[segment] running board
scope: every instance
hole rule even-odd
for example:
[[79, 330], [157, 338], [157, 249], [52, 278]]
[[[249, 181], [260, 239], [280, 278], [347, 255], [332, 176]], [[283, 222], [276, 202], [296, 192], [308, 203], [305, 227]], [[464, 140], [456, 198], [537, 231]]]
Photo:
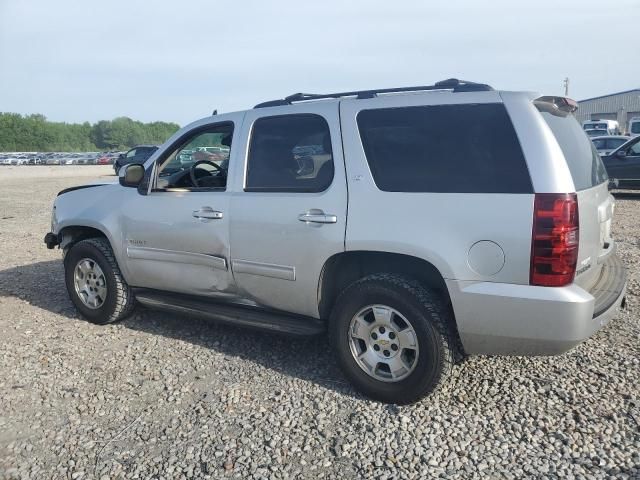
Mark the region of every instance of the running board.
[[206, 298], [140, 289], [134, 289], [135, 297], [139, 303], [150, 309], [166, 311], [208, 319], [231, 325], [297, 336], [310, 336], [322, 333], [326, 330], [326, 323], [321, 320], [310, 317], [292, 315], [284, 312], [275, 311], [240, 305], [212, 301]]

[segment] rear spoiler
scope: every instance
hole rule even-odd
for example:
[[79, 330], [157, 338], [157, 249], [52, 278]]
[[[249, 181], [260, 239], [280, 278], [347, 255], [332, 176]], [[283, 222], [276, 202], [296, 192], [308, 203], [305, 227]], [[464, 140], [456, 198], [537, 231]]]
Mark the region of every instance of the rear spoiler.
[[578, 105], [576, 101], [568, 97], [550, 96], [543, 96], [534, 100], [534, 104], [539, 110], [560, 116], [565, 116], [574, 112], [578, 109]]

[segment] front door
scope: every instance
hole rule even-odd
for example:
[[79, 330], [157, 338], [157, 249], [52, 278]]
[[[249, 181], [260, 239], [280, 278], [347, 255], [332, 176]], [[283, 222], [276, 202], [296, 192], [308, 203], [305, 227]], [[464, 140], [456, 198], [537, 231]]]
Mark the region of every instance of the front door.
[[[130, 285], [135, 286], [205, 296], [230, 296], [235, 292], [229, 266], [229, 215], [230, 195], [226, 183], [228, 168], [233, 165], [234, 148], [228, 158], [236, 122], [216, 117], [216, 123], [199, 125], [174, 142], [158, 157], [153, 189], [147, 196], [135, 195], [122, 214], [124, 251], [127, 257], [127, 275]], [[201, 152], [213, 147], [226, 154], [203, 160]]]
[[625, 155], [621, 157], [616, 155], [611, 155], [604, 158], [605, 167], [610, 178], [612, 178], [640, 183], [640, 139], [630, 146], [624, 149]]
[[325, 261], [333, 255], [344, 251], [344, 243], [347, 208], [347, 192], [339, 129], [338, 102], [318, 103], [287, 106], [285, 115], [279, 107], [258, 109], [247, 112], [243, 126], [243, 141], [249, 142], [241, 148], [246, 154], [245, 171], [235, 176], [236, 190], [231, 199], [231, 253], [234, 278], [240, 294], [261, 305], [273, 307], [308, 316], [318, 316], [318, 281]]

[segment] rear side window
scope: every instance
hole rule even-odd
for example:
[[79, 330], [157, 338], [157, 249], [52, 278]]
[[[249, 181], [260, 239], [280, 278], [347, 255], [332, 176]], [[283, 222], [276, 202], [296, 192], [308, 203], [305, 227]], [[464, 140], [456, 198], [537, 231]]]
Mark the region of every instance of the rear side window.
[[318, 192], [326, 190], [333, 180], [334, 168], [329, 126], [322, 116], [310, 114], [293, 114], [261, 118], [255, 121], [253, 126], [248, 158], [245, 191], [292, 192]]
[[600, 184], [608, 179], [607, 174], [598, 152], [573, 115], [558, 112], [540, 111], [542, 116], [552, 131], [563, 153], [573, 179], [576, 191], [587, 189]]
[[375, 182], [379, 189], [390, 192], [529, 193], [533, 191], [525, 160], [514, 129], [503, 104], [467, 104], [405, 107], [361, 111], [356, 117], [365, 154]]

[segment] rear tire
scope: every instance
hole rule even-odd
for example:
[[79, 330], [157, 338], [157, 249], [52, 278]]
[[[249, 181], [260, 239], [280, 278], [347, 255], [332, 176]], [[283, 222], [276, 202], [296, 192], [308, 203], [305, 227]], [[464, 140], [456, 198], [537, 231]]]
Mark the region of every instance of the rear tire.
[[330, 332], [332, 344], [336, 351], [341, 369], [356, 388], [369, 397], [387, 403], [410, 404], [433, 392], [450, 371], [454, 362], [455, 336], [452, 331], [453, 319], [451, 312], [439, 294], [426, 288], [415, 280], [394, 274], [374, 274], [356, 281], [345, 289], [337, 299], [330, 318]]
[[96, 324], [109, 324], [122, 319], [129, 315], [135, 307], [135, 300], [132, 290], [125, 281], [120, 271], [109, 243], [105, 238], [90, 238], [81, 241], [72, 246], [64, 259], [66, 287], [70, 298], [81, 315], [89, 321]]

